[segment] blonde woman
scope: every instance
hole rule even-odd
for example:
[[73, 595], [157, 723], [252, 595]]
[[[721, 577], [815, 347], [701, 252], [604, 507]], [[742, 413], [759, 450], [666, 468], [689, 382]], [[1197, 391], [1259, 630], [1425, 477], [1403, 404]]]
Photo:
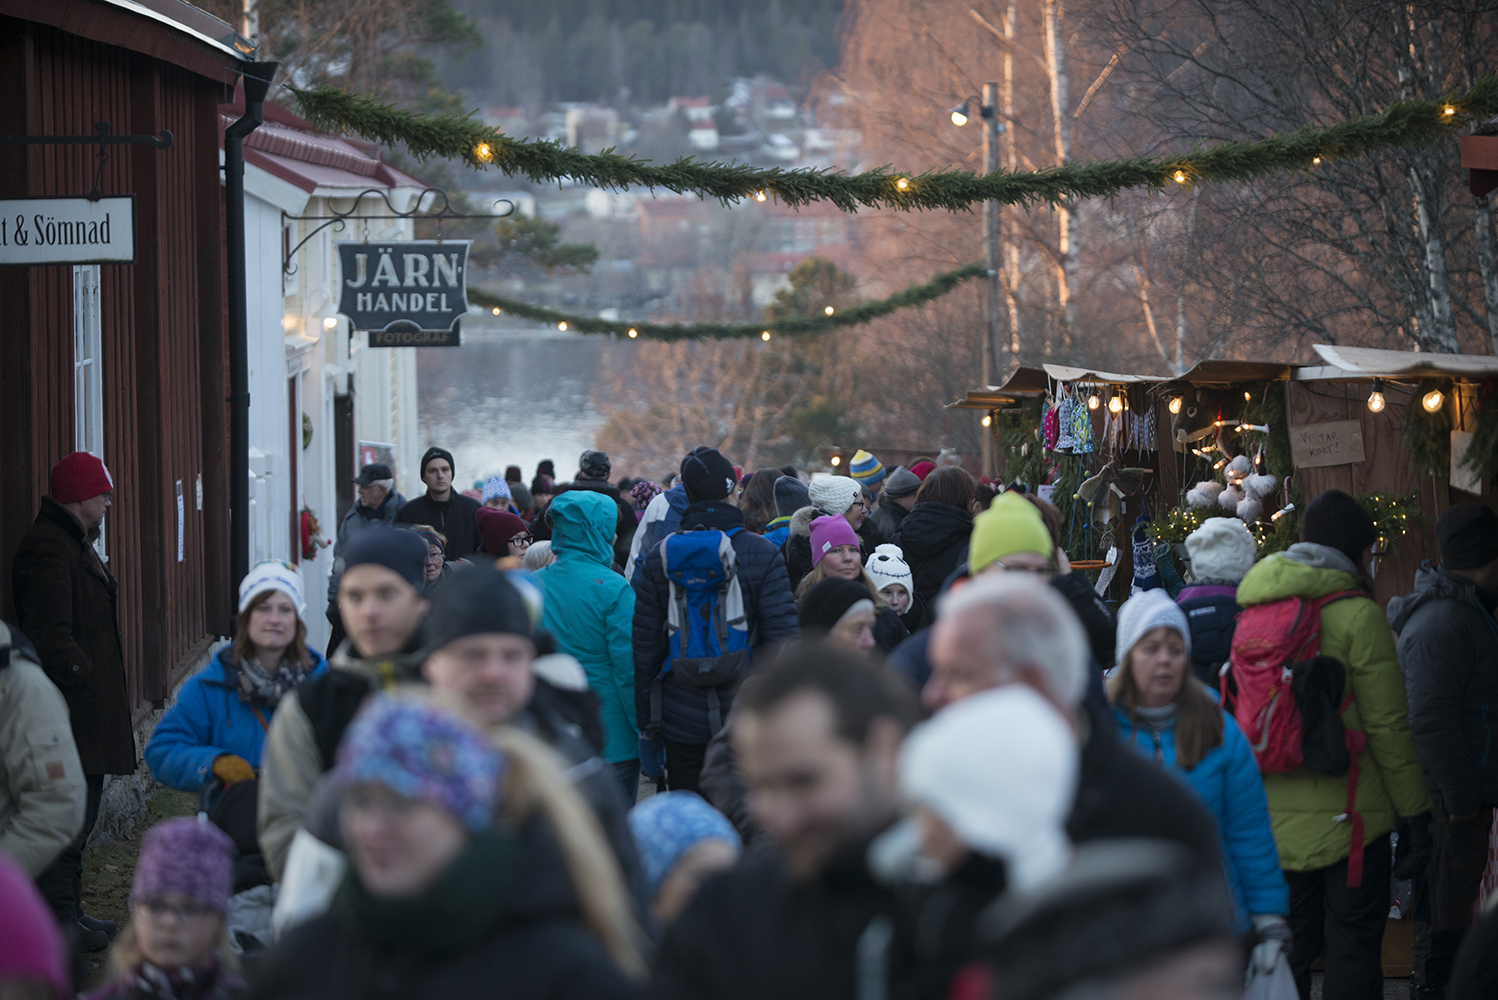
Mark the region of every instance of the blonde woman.
[[292, 930], [267, 958], [255, 985], [256, 997], [483, 996], [501, 987], [506, 998], [607, 998], [632, 996], [644, 969], [641, 941], [619, 870], [590, 809], [565, 780], [556, 754], [525, 733], [502, 729], [487, 734], [454, 703], [409, 690], [377, 696], [348, 729], [339, 751], [338, 775], [346, 785], [339, 820], [351, 867], [330, 912]]
[[810, 529], [812, 568], [801, 581], [796, 590], [797, 607], [800, 611], [807, 595], [817, 584], [829, 579], [845, 579], [863, 583], [867, 588], [875, 610], [873, 635], [876, 647], [886, 653], [910, 634], [907, 628], [881, 595], [874, 581], [863, 566], [858, 536], [844, 516], [827, 515], [813, 519]]

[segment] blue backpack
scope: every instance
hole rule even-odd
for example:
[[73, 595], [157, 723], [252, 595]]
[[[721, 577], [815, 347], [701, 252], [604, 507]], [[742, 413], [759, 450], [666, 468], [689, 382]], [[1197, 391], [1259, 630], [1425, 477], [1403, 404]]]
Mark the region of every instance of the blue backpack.
[[678, 683], [707, 690], [710, 732], [716, 736], [723, 724], [718, 688], [735, 683], [744, 674], [750, 659], [750, 635], [731, 537], [744, 529], [736, 528], [727, 533], [710, 529], [682, 530], [669, 536], [658, 545], [668, 585], [667, 631], [668, 647], [666, 660], [651, 689], [651, 727], [658, 728], [661, 721], [661, 689], [665, 675], [672, 674]]

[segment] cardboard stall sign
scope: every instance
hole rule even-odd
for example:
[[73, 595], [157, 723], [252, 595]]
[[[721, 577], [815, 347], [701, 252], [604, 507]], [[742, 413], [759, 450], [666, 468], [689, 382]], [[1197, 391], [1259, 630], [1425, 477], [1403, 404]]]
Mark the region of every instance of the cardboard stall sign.
[[1289, 433], [1293, 465], [1297, 468], [1309, 468], [1361, 463], [1366, 459], [1360, 421], [1353, 420], [1319, 423], [1290, 428]]
[[22, 265], [113, 263], [134, 263], [136, 255], [134, 236], [134, 195], [102, 197], [95, 202], [83, 197], [55, 198], [27, 198], [0, 200], [0, 265]]
[[340, 313], [348, 316], [354, 329], [369, 331], [369, 347], [426, 346], [457, 346], [460, 339], [456, 321], [467, 312], [466, 283], [466, 259], [471, 241], [389, 241], [377, 243], [337, 242], [341, 269]]

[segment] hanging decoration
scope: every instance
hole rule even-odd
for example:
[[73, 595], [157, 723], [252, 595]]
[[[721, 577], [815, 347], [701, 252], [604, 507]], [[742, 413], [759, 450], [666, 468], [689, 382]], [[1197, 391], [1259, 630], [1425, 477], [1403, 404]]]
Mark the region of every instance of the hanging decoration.
[[559, 328], [585, 334], [607, 334], [666, 341], [749, 338], [771, 339], [764, 334], [786, 336], [809, 335], [863, 324], [905, 308], [919, 306], [946, 295], [961, 284], [987, 272], [981, 263], [974, 263], [936, 275], [926, 283], [911, 286], [885, 299], [868, 301], [838, 310], [809, 317], [793, 317], [765, 322], [728, 324], [714, 323], [669, 324], [610, 320], [571, 314], [536, 306], [471, 287], [466, 290], [469, 304], [530, 320], [555, 325]]
[[289, 88], [299, 113], [316, 127], [406, 149], [419, 160], [434, 157], [461, 160], [476, 169], [493, 168], [537, 182], [568, 179], [599, 188], [641, 187], [710, 197], [726, 203], [775, 198], [792, 207], [828, 200], [845, 212], [863, 207], [905, 210], [968, 210], [982, 202], [1024, 206], [1112, 196], [1129, 189], [1249, 181], [1283, 170], [1313, 171], [1326, 163], [1388, 149], [1421, 147], [1498, 113], [1498, 78], [1490, 75], [1468, 89], [1433, 100], [1409, 100], [1392, 103], [1384, 111], [1323, 126], [1310, 126], [1252, 142], [1224, 143], [1173, 156], [1151, 156], [1069, 164], [1036, 171], [997, 172], [982, 175], [948, 169], [915, 174], [886, 166], [856, 175], [813, 169], [788, 170], [699, 161], [690, 157], [659, 165], [614, 153], [586, 154], [553, 141], [516, 139], [463, 113], [425, 114], [332, 87]]
[[[1451, 394], [1451, 381], [1444, 379], [1426, 379], [1420, 382], [1409, 405], [1405, 409], [1401, 432], [1403, 444], [1408, 454], [1411, 467], [1420, 477], [1433, 476], [1442, 481], [1449, 477], [1451, 466], [1451, 436], [1452, 424], [1449, 412], [1444, 404]], [[1434, 409], [1422, 404], [1423, 400], [1439, 398]]]
[[1489, 379], [1481, 384], [1478, 391], [1479, 407], [1473, 436], [1463, 459], [1463, 464], [1472, 471], [1479, 480], [1498, 478], [1498, 379]]

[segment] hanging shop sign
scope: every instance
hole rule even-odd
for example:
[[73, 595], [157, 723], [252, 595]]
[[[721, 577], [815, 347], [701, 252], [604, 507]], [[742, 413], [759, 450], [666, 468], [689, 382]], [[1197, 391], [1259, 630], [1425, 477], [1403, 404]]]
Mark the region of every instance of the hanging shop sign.
[[350, 318], [353, 329], [368, 331], [368, 347], [457, 346], [459, 341], [458, 319], [467, 312], [466, 260], [471, 241], [389, 241], [379, 243], [341, 242], [337, 244], [341, 268], [341, 291], [339, 312]]
[[126, 195], [91, 199], [83, 197], [49, 198], [25, 198], [0, 200], [0, 265], [22, 265], [113, 263], [135, 263], [135, 196]]

